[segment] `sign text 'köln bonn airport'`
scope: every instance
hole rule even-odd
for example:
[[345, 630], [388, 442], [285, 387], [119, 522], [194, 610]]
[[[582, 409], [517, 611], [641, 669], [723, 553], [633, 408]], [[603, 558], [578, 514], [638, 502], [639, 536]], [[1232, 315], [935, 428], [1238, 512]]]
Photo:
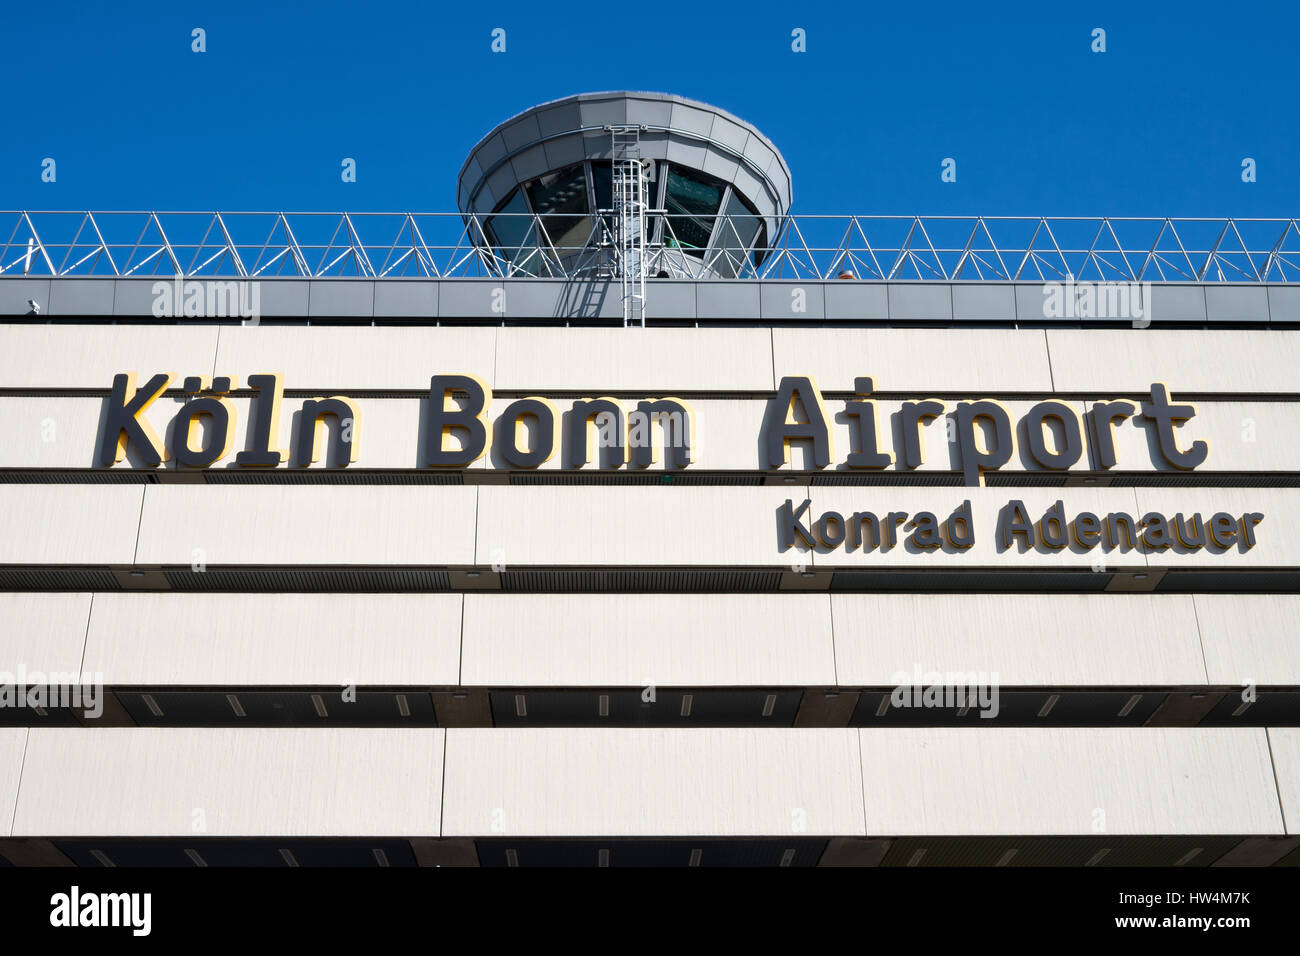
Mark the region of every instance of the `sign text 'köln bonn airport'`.
[[[1141, 419], [1152, 432], [1152, 462], [1187, 472], [1207, 461], [1208, 442], [1180, 443], [1178, 428], [1197, 414], [1194, 405], [1174, 403], [1165, 384], [1154, 383], [1143, 401], [1095, 401], [1082, 416], [1067, 401], [1045, 400], [1033, 404], [1017, 423], [1002, 402], [986, 398], [950, 403], [934, 398], [900, 403], [895, 448], [884, 448], [872, 378], [859, 377], [843, 411], [856, 447], [841, 460], [852, 471], [915, 470], [924, 465], [923, 425], [945, 416], [966, 485], [983, 485], [983, 475], [1012, 461], [1019, 434], [1029, 456], [1043, 471], [1070, 472], [1087, 456], [1097, 471], [1118, 465], [1114, 428], [1128, 418]], [[602, 470], [650, 468], [660, 459], [665, 470], [687, 469], [693, 462], [694, 412], [686, 400], [669, 396], [641, 399], [629, 413], [612, 397], [577, 398], [563, 415], [553, 400], [538, 395], [515, 399], [491, 420], [492, 389], [474, 375], [433, 375], [425, 417], [424, 467], [463, 470], [481, 459], [489, 447], [511, 469], [534, 470], [561, 452], [563, 468], [577, 469], [594, 462]], [[193, 397], [181, 406], [162, 441], [143, 413], [172, 383], [172, 375], [159, 372], [140, 387], [133, 372], [115, 375], [100, 436], [98, 460], [107, 467], [123, 460], [131, 447], [140, 466], [154, 467], [171, 458], [181, 468], [204, 469], [229, 456], [237, 433], [237, 411], [228, 398], [239, 386], [233, 377], [187, 376], [181, 391]], [[1079, 549], [1136, 547], [1142, 550], [1253, 548], [1260, 513], [1177, 516], [1080, 515], [1068, 520], [1059, 502], [1036, 522], [1015, 499], [1002, 510], [997, 531], [1000, 545]], [[247, 379], [253, 397], [243, 450], [233, 455], [235, 467], [307, 466], [322, 459], [342, 467], [358, 460], [362, 425], [360, 401], [340, 394], [302, 399], [294, 449], [277, 448], [285, 383], [280, 375], [262, 374]], [[828, 513], [815, 520], [805, 518], [807, 506], [788, 501], [781, 511], [781, 546], [888, 548], [896, 544], [898, 525], [910, 530], [908, 548], [960, 550], [974, 543], [968, 503], [942, 523], [933, 514]], [[786, 376], [766, 403], [759, 433], [760, 471], [786, 467], [793, 443], [807, 447], [812, 467], [823, 470], [837, 461], [830, 421], [821, 393], [811, 376]]]

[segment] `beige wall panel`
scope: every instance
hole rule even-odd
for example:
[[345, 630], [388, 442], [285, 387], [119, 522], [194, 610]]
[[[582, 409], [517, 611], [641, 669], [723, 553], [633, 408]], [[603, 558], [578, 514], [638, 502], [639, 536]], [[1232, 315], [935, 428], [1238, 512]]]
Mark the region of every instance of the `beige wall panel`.
[[638, 565], [657, 566], [788, 565], [797, 555], [788, 558], [778, 550], [776, 509], [788, 496], [782, 488], [673, 486], [481, 486], [478, 513], [477, 559], [479, 564], [599, 566]]
[[893, 686], [912, 683], [913, 672], [981, 673], [1002, 686], [1203, 685], [1205, 676], [1191, 596], [1133, 594], [835, 594], [831, 595], [838, 679], [845, 686]]
[[197, 548], [206, 564], [389, 565], [472, 564], [476, 487], [277, 485], [220, 486], [150, 485], [140, 526], [139, 564], [193, 564]]
[[218, 333], [218, 326], [182, 326], [161, 323], [137, 325], [0, 325], [0, 387], [15, 389], [58, 388], [111, 389], [114, 374], [135, 372], [141, 382], [162, 371], [179, 376], [211, 374]]
[[836, 684], [830, 623], [830, 598], [822, 594], [479, 594], [466, 594], [462, 682], [468, 686], [815, 686]]
[[1141, 513], [1159, 512], [1172, 522], [1177, 514], [1183, 514], [1186, 521], [1192, 513], [1200, 513], [1204, 521], [1221, 512], [1237, 518], [1247, 513], [1261, 513], [1266, 517], [1253, 528], [1257, 544], [1243, 552], [1238, 545], [1217, 554], [1204, 548], [1180, 554], [1172, 549], [1148, 555], [1148, 563], [1153, 566], [1215, 568], [1231, 569], [1261, 567], [1300, 568], [1300, 540], [1295, 533], [1300, 526], [1300, 488], [1238, 488], [1222, 487], [1176, 488], [1140, 487], [1135, 489]]
[[863, 833], [861, 774], [856, 751], [856, 732], [849, 729], [738, 728], [673, 730], [649, 729], [448, 729], [443, 836], [750, 836], [855, 835]]
[[[0, 468], [88, 468], [97, 466], [99, 425], [104, 399], [96, 397], [47, 396], [0, 396]], [[153, 405], [163, 405], [166, 400], [160, 400]], [[147, 415], [152, 423], [155, 415]]]
[[197, 810], [202, 812], [206, 836], [434, 836], [438, 835], [444, 732], [438, 729], [302, 728], [38, 728], [31, 731], [13, 834], [27, 836], [193, 836]]
[[19, 787], [29, 729], [25, 727], [0, 727], [0, 836], [12, 836], [11, 828]]
[[1237, 394], [1300, 393], [1300, 331], [1241, 329], [1196, 330], [1148, 329], [1051, 329], [1047, 331], [1055, 389], [1062, 392], [1114, 394], [1147, 392], [1153, 382], [1165, 382], [1173, 396], [1210, 393]]
[[1280, 594], [1255, 595], [1237, 594], [1196, 594], [1194, 600], [1209, 679], [1214, 684], [1300, 685], [1300, 596]]
[[[1177, 429], [1178, 447], [1187, 451], [1197, 439], [1209, 443], [1208, 458], [1191, 475], [1201, 472], [1300, 472], [1300, 403], [1282, 402], [1227, 402], [1195, 401], [1196, 415]], [[1118, 471], [1180, 471], [1163, 460], [1154, 428], [1141, 416], [1140, 402], [1136, 402], [1138, 415], [1115, 424], [1113, 428]], [[1173, 403], [1186, 404], [1175, 391], [1172, 396]]]
[[1286, 833], [1300, 834], [1300, 728], [1286, 727], [1282, 728], [1269, 728], [1267, 732], [1276, 773], [1278, 792], [1286, 822]]
[[[72, 673], [80, 673], [92, 597], [89, 593], [24, 592], [20, 593], [0, 593], [0, 671], [15, 674], [21, 666], [29, 674], [34, 671]], [[10, 682], [0, 678], [0, 683]]]
[[811, 376], [824, 391], [853, 391], [855, 377], [873, 377], [877, 392], [909, 392], [922, 399], [932, 393], [970, 392], [975, 396], [1020, 392], [1051, 392], [1052, 386], [1043, 331], [941, 328], [931, 329], [772, 329], [774, 370], [777, 381], [784, 376]]
[[297, 594], [97, 593], [86, 646], [86, 668], [109, 685], [257, 686], [262, 685], [338, 685], [435, 686], [456, 685], [459, 675], [461, 596], [456, 594]]
[[1265, 731], [1260, 728], [896, 728], [861, 731], [867, 829], [871, 835], [1093, 835], [1095, 821], [1103, 821], [1104, 833], [1115, 835], [1235, 834], [1279, 834], [1283, 832]]
[[433, 374], [473, 374], [492, 386], [497, 328], [392, 327], [342, 327], [240, 326], [222, 328], [214, 374], [239, 376], [242, 384], [252, 374], [283, 373], [286, 389], [320, 389], [329, 393], [368, 389], [386, 390], [413, 389], [428, 391]]
[[609, 392], [641, 392], [657, 396], [693, 391], [767, 392], [773, 388], [770, 331], [766, 329], [572, 329], [514, 328], [502, 331], [498, 341], [495, 387], [501, 390], [559, 390], [580, 392], [586, 396], [598, 396]]
[[135, 549], [144, 486], [0, 484], [0, 564], [131, 564]]

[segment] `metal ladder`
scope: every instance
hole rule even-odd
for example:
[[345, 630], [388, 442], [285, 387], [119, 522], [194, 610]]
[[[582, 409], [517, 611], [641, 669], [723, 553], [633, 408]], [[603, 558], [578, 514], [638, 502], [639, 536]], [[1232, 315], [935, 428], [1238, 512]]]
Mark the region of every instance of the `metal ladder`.
[[639, 125], [611, 125], [604, 128], [611, 133], [612, 195], [615, 224], [615, 256], [621, 281], [625, 326], [645, 327], [646, 228], [645, 178], [640, 154], [639, 135], [646, 127]]

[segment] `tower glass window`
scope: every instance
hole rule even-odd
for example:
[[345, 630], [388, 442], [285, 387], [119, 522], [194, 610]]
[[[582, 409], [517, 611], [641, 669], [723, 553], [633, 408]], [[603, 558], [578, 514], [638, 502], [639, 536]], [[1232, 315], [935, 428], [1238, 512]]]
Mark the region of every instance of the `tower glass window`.
[[530, 181], [525, 186], [533, 211], [540, 216], [541, 225], [557, 253], [562, 256], [579, 250], [586, 244], [592, 229], [584, 165], [579, 163]]
[[510, 261], [515, 270], [534, 275], [538, 273], [540, 254], [537, 246], [538, 240], [533, 219], [528, 208], [522, 189], [516, 188], [495, 213], [485, 224], [489, 239], [502, 257]]
[[[733, 189], [728, 197], [724, 211], [725, 218], [720, 220], [714, 242], [714, 248], [720, 250], [720, 254], [711, 258], [712, 267], [721, 274], [733, 277], [747, 275], [751, 263], [756, 264], [761, 262], [763, 240], [759, 237], [763, 230], [763, 220], [753, 213]], [[752, 258], [748, 255], [751, 249], [755, 251]]]

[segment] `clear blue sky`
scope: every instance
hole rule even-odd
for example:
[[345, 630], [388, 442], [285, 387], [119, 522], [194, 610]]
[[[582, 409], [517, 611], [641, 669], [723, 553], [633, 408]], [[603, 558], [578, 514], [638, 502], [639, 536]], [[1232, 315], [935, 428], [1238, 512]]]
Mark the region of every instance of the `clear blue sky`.
[[[477, 3], [449, 11], [440, 3], [127, 2], [11, 3], [0, 26], [7, 86], [5, 134], [0, 139], [0, 208], [454, 211], [456, 174], [469, 148], [497, 122], [536, 103], [583, 91], [629, 88], [671, 92], [716, 104], [759, 126], [782, 150], [794, 174], [796, 213], [1295, 217], [1300, 214], [1300, 113], [1295, 94], [1300, 5], [1295, 2], [780, 4], [644, 3]], [[507, 29], [507, 53], [490, 52], [492, 28]], [[342, 157], [358, 160], [357, 183], [340, 180]], [[191, 53], [191, 28], [206, 29], [207, 53]], [[940, 182], [940, 162], [957, 159], [957, 183]], [[1092, 28], [1106, 29], [1107, 53], [1090, 52]], [[1258, 182], [1241, 182], [1242, 158], [1256, 159]], [[791, 52], [791, 30], [807, 30], [807, 53]], [[41, 183], [41, 160], [57, 161], [57, 183]]]

